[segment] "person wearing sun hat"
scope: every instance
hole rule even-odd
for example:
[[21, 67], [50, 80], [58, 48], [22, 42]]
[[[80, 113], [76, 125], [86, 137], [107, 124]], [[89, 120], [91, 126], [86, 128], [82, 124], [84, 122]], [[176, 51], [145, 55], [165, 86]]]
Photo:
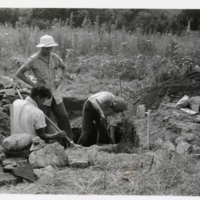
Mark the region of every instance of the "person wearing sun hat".
[[[24, 65], [20, 67], [16, 74], [16, 76], [26, 83], [32, 86], [43, 84], [47, 86], [50, 90], [52, 95], [50, 99], [46, 100], [40, 108], [48, 117], [50, 117], [51, 110], [54, 114], [58, 125], [58, 127], [62, 130], [66, 132], [67, 136], [71, 139], [73, 138], [71, 127], [69, 121], [68, 115], [66, 111], [65, 107], [60, 94], [58, 90], [58, 86], [62, 83], [66, 73], [66, 67], [62, 59], [56, 54], [52, 52], [53, 48], [58, 45], [54, 40], [52, 36], [48, 35], [45, 35], [40, 38], [40, 43], [36, 47], [41, 49], [37, 53], [28, 58]], [[36, 83], [33, 82], [24, 74], [28, 71], [32, 71], [37, 81]], [[62, 74], [60, 78], [57, 78], [56, 70], [59, 68], [62, 69]], [[47, 127], [50, 125], [47, 121]], [[46, 131], [48, 131], [48, 127], [47, 129]]]
[[94, 131], [94, 126], [93, 121], [95, 121], [97, 127], [98, 133], [98, 137], [96, 141], [99, 143], [106, 143], [110, 142], [114, 143], [114, 140], [109, 133], [107, 129], [107, 121], [106, 116], [108, 116], [125, 111], [127, 108], [127, 104], [124, 98], [115, 95], [109, 92], [105, 91], [101, 92], [99, 92], [89, 97], [84, 104], [83, 108], [82, 121], [82, 132], [80, 137], [78, 143], [79, 144], [83, 146], [88, 146], [92, 145], [91, 142], [94, 137], [93, 135]]

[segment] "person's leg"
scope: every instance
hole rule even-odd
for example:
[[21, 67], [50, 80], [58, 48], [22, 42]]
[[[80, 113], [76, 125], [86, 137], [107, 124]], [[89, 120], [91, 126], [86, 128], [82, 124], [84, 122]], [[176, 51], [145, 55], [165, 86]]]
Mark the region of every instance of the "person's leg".
[[[49, 119], [50, 117], [51, 111], [51, 107], [49, 106], [42, 105], [40, 108]], [[45, 128], [45, 133], [47, 133], [48, 134], [50, 130], [50, 125], [49, 121], [45, 119], [47, 126]]]
[[109, 134], [107, 128], [107, 123], [104, 124], [100, 122], [100, 117], [96, 117], [95, 120], [97, 126], [98, 132], [98, 143], [101, 144], [109, 144], [110, 142], [110, 140], [108, 134]]
[[89, 146], [95, 143], [96, 141], [96, 129], [95, 129], [93, 121], [94, 119], [95, 110], [94, 110], [89, 102], [86, 102], [84, 105], [83, 109], [82, 118], [82, 132], [80, 137], [78, 141], [78, 145], [79, 144], [83, 146]]
[[53, 97], [52, 106], [51, 104], [51, 109], [53, 113], [55, 116], [57, 123], [58, 127], [63, 131], [65, 131], [68, 137], [72, 140], [73, 140], [73, 136], [69, 120], [67, 112], [63, 103], [63, 102], [59, 104], [56, 104], [55, 100]]
[[115, 138], [116, 127], [111, 125], [110, 126], [109, 128], [110, 132], [110, 137], [114, 145], [116, 143]]

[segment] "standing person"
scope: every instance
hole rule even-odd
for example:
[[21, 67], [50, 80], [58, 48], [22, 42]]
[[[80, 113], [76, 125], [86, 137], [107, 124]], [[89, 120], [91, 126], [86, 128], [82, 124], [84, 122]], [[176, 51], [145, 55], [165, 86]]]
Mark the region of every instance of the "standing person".
[[[45, 100], [43, 104], [40, 108], [49, 118], [51, 111], [54, 113], [58, 126], [61, 130], [65, 131], [68, 137], [72, 140], [72, 132], [68, 116], [63, 101], [59, 92], [57, 88], [62, 82], [65, 76], [66, 72], [66, 67], [63, 61], [59, 56], [52, 52], [54, 46], [59, 46], [54, 41], [53, 36], [45, 35], [40, 38], [40, 43], [36, 47], [40, 48], [40, 51], [33, 55], [34, 56], [29, 57], [25, 64], [21, 66], [17, 72], [16, 76], [22, 80], [26, 83], [32, 86], [43, 84], [47, 86], [50, 90], [52, 95], [50, 99]], [[25, 72], [31, 70], [37, 80], [37, 83], [32, 82], [30, 79], [25, 76]], [[58, 80], [56, 77], [56, 71], [58, 68], [62, 68], [62, 75]]]
[[108, 132], [107, 127], [106, 115], [111, 115], [117, 113], [123, 112], [127, 107], [125, 100], [122, 97], [116, 96], [109, 92], [99, 92], [89, 97], [84, 104], [83, 108], [82, 121], [82, 133], [79, 139], [78, 144], [85, 146], [89, 146], [92, 145], [91, 142], [94, 132], [94, 128], [93, 121], [95, 121], [97, 126], [98, 134], [97, 142], [101, 143], [105, 143], [109, 142], [109, 140], [113, 143], [115, 142]]

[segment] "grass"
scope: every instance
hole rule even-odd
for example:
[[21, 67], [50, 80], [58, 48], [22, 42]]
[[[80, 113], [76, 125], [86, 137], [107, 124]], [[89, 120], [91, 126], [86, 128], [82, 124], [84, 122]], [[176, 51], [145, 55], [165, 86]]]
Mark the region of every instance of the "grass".
[[[144, 152], [140, 154], [115, 154], [103, 152], [99, 152], [96, 161], [96, 167], [90, 166], [89, 168], [81, 169], [77, 169], [68, 167], [57, 170], [50, 176], [44, 176], [33, 183], [29, 183], [27, 182], [19, 184], [16, 186], [8, 185], [0, 188], [0, 193], [19, 194], [65, 194], [88, 195], [94, 194], [109, 195], [162, 195], [185, 196], [199, 196], [199, 181], [200, 175], [199, 170], [199, 160], [191, 156], [181, 155], [174, 155], [170, 157], [168, 153], [159, 151], [155, 152], [147, 153]], [[69, 158], [80, 158], [86, 157], [87, 153], [81, 150], [72, 151], [68, 152]], [[150, 167], [153, 155], [155, 158], [151, 170]]]
[[[40, 30], [35, 27], [18, 28], [14, 29], [9, 24], [0, 26], [0, 55], [1, 63], [0, 68], [1, 74], [15, 78], [15, 73], [20, 66], [24, 63], [27, 58], [38, 50], [35, 46], [37, 45], [41, 36], [45, 34], [51, 34], [59, 45], [54, 51], [60, 55], [67, 65], [69, 75], [74, 79], [68, 80], [59, 87], [62, 95], [70, 97], [84, 98], [91, 94], [104, 90], [110, 91], [116, 94], [120, 94], [120, 88], [119, 75], [122, 82], [123, 96], [130, 102], [129, 93], [137, 95], [137, 91], [141, 89], [158, 83], [173, 75], [182, 74], [186, 72], [188, 67], [186, 61], [182, 70], [179, 66], [180, 60], [188, 56], [197, 59], [192, 65], [199, 65], [199, 49], [200, 45], [198, 36], [193, 34], [180, 36], [163, 34], [165, 35], [155, 34], [150, 35], [134, 33], [126, 33], [125, 30], [117, 30], [113, 27], [110, 34], [105, 31], [104, 27], [100, 27], [100, 32], [97, 27], [74, 28], [57, 23], [54, 28], [47, 30]], [[56, 171], [52, 177], [42, 177], [33, 183], [26, 182], [15, 186], [7, 185], [0, 188], [0, 193], [37, 194], [95, 194], [118, 195], [168, 195], [199, 196], [200, 177], [199, 170], [199, 160], [189, 155], [179, 156], [174, 154], [170, 160], [167, 153], [157, 151], [150, 154], [143, 152], [136, 154], [115, 154], [103, 152], [99, 152], [96, 165], [100, 167], [91, 167], [84, 169], [75, 169], [67, 167]], [[87, 155], [86, 151], [68, 151], [69, 158], [74, 158], [78, 157], [83, 159]], [[150, 171], [152, 156], [155, 156], [155, 160]], [[5, 82], [9, 82], [4, 78], [0, 77], [0, 81]], [[176, 60], [172, 60], [174, 54], [178, 54]]]
[[[86, 26], [85, 28], [73, 28], [66, 25], [63, 27], [59, 21], [53, 28], [46, 30], [40, 30], [36, 27], [13, 28], [8, 24], [0, 26], [0, 35], [1, 39], [0, 44], [1, 71], [7, 76], [11, 72], [15, 73], [17, 69], [27, 58], [38, 50], [35, 46], [39, 43], [39, 39], [43, 34], [51, 34], [59, 45], [53, 50], [59, 54], [69, 67], [69, 70], [78, 73], [83, 73], [90, 72], [91, 69], [95, 69], [97, 74], [92, 70], [91, 75], [100, 79], [103, 75], [108, 78], [112, 76], [117, 76], [117, 73], [122, 73], [123, 75], [131, 80], [139, 78], [140, 79], [146, 79], [150, 78], [153, 81], [148, 81], [145, 85], [154, 84], [158, 81], [162, 81], [162, 79], [156, 79], [156, 76], [162, 76], [163, 73], [169, 73], [172, 71], [178, 72], [177, 70], [179, 59], [189, 56], [195, 57], [197, 61], [194, 65], [199, 64], [199, 49], [200, 45], [198, 35], [193, 34], [180, 36], [165, 34], [161, 35], [157, 33], [149, 35], [149, 34], [128, 33], [123, 30], [117, 30], [113, 28], [110, 33], [106, 32], [105, 27]], [[172, 50], [171, 54], [175, 52], [179, 55], [175, 63], [168, 51], [170, 49]], [[177, 49], [170, 48], [174, 41], [177, 45]], [[164, 62], [163, 60], [168, 60], [168, 62]]]

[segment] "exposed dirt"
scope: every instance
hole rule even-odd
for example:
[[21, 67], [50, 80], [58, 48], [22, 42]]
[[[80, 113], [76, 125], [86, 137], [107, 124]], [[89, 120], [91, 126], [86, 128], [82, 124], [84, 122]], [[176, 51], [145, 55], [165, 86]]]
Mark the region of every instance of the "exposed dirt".
[[200, 94], [200, 87], [199, 89], [200, 83], [200, 73], [194, 73], [196, 74], [191, 74], [187, 76], [175, 77], [172, 78], [164, 82], [160, 83], [155, 86], [146, 88], [143, 90], [141, 90], [135, 94], [130, 95], [131, 99], [131, 105], [134, 112], [136, 112], [137, 106], [141, 104], [145, 104], [146, 109], [149, 109], [154, 110], [158, 109], [161, 103], [164, 102], [164, 103], [169, 102], [176, 102], [185, 95], [192, 96], [199, 96]]
[[[191, 97], [200, 95], [199, 85], [200, 81], [198, 79], [199, 75], [183, 77], [174, 78], [159, 84], [154, 87], [147, 88], [135, 94], [134, 93], [130, 94], [129, 103], [130, 112], [132, 115], [129, 120], [124, 122], [124, 136], [117, 149], [117, 153], [127, 153], [140, 152], [136, 154], [117, 154], [103, 152], [99, 153], [97, 161], [97, 169], [91, 167], [87, 169], [77, 169], [65, 168], [56, 172], [53, 179], [47, 177], [39, 179], [34, 184], [26, 183], [18, 184], [18, 187], [12, 186], [7, 187], [5, 186], [0, 188], [0, 193], [6, 192], [13, 193], [28, 193], [32, 193], [77, 194], [123, 194], [127, 194], [123, 187], [125, 187], [133, 182], [136, 183], [137, 180], [133, 181], [129, 181], [129, 177], [125, 177], [124, 172], [132, 173], [133, 168], [135, 169], [134, 176], [137, 172], [141, 174], [141, 171], [147, 169], [149, 170], [157, 165], [156, 156], [158, 152], [154, 151], [158, 148], [156, 141], [160, 139], [163, 141], [169, 141], [176, 145], [175, 141], [178, 137], [185, 136], [183, 137], [196, 135], [194, 136], [198, 139], [187, 141], [192, 145], [198, 146], [200, 143], [199, 139], [200, 137], [199, 131], [200, 125], [194, 122], [196, 117], [183, 112], [183, 111], [168, 107], [164, 107], [161, 103], [168, 104], [172, 106], [186, 94]], [[136, 119], [135, 116], [137, 106], [141, 104], [145, 104], [146, 110], [152, 109], [151, 123], [150, 146], [152, 151], [146, 151], [147, 137], [147, 116], [143, 119]], [[0, 111], [0, 128], [7, 134], [9, 133], [10, 123], [8, 116]], [[74, 118], [71, 122], [78, 132], [76, 128], [80, 126], [81, 120], [80, 118], [74, 122], [76, 116], [80, 116], [80, 110], [82, 106], [75, 101], [74, 106], [76, 113], [70, 118]], [[69, 158], [74, 158], [79, 156], [83, 159], [87, 155], [86, 151], [80, 150], [68, 152]], [[104, 178], [107, 174], [108, 177], [107, 182], [107, 190], [105, 190]], [[66, 101], [67, 107], [73, 107], [68, 98]], [[140, 148], [134, 148], [138, 146], [138, 142], [144, 147], [144, 151]], [[92, 191], [89, 186], [93, 184], [99, 187], [96, 188], [92, 187]], [[145, 151], [148, 153], [152, 153], [152, 155], [144, 156]], [[133, 191], [134, 192], [129, 194], [141, 194]], [[154, 156], [155, 160], [153, 166], [152, 165]], [[66, 185], [70, 188], [66, 190]], [[134, 188], [131, 184], [129, 188]], [[151, 194], [157, 195], [155, 192]], [[118, 184], [116, 190], [116, 184]], [[143, 176], [141, 180], [143, 181]]]

